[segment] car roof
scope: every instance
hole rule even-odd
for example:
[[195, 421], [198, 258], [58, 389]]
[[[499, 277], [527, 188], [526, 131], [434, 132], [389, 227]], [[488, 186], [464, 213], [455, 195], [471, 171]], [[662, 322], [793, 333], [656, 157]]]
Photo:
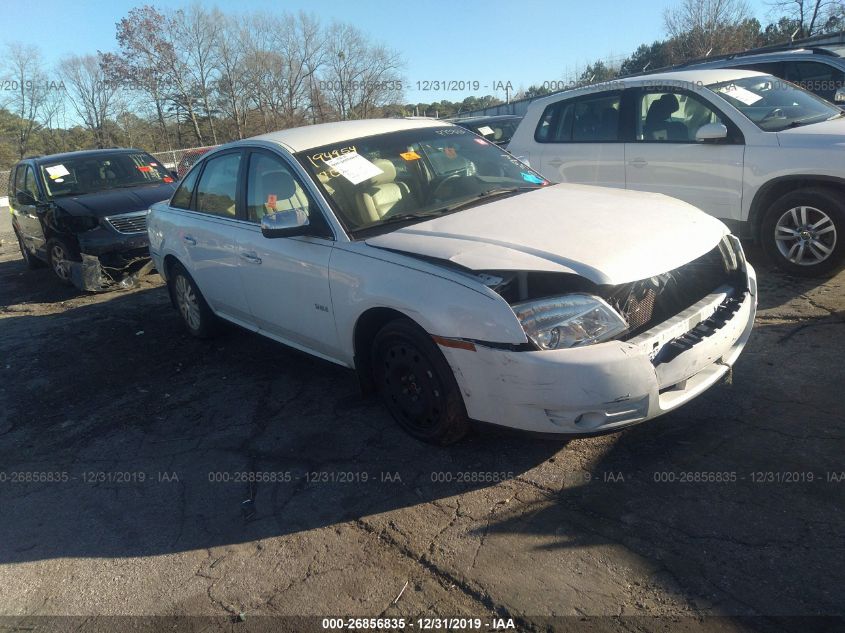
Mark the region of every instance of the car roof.
[[425, 118], [408, 118], [406, 119], [377, 119], [355, 120], [318, 124], [288, 129], [257, 136], [245, 140], [258, 140], [274, 142], [285, 146], [291, 151], [295, 152], [352, 139], [399, 131], [424, 128], [439, 127], [452, 124], [441, 120]]
[[468, 123], [476, 123], [485, 121], [489, 121], [491, 122], [501, 120], [521, 119], [523, 115], [506, 114], [502, 115], [477, 116], [462, 118], [450, 118], [449, 121], [457, 124]]
[[120, 153], [148, 153], [143, 150], [132, 148], [113, 148], [109, 149], [82, 150], [34, 157], [23, 160], [31, 160], [38, 164], [54, 162], [59, 162], [67, 160], [91, 157], [96, 157], [104, 155], [112, 155]]
[[823, 47], [787, 49], [753, 52], [739, 53], [710, 60], [706, 58], [692, 60], [682, 67], [691, 68], [701, 66], [711, 66], [739, 64], [750, 62], [771, 61], [782, 61], [796, 58], [803, 58], [818, 62], [833, 61], [838, 64], [842, 64], [842, 54], [845, 53], [845, 48], [838, 46], [827, 46]]
[[715, 83], [734, 80], [746, 77], [764, 75], [765, 73], [748, 70], [731, 68], [695, 69], [689, 69], [663, 72], [626, 78], [621, 78], [617, 80], [611, 80], [611, 84], [617, 81], [634, 84], [644, 82], [651, 84], [656, 80], [684, 82], [704, 86]]
[[733, 68], [727, 69], [686, 69], [682, 70], [615, 78], [608, 81], [554, 93], [532, 101], [529, 107], [535, 108], [559, 101], [563, 98], [573, 98], [581, 95], [608, 90], [619, 89], [644, 85], [651, 87], [659, 87], [662, 82], [673, 87], [696, 87], [754, 76], [765, 76], [765, 73], [754, 71]]

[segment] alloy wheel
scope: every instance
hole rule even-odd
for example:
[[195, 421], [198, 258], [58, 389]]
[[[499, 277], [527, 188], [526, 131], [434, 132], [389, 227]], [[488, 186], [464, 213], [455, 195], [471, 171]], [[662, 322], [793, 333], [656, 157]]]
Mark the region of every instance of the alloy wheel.
[[196, 294], [187, 278], [182, 275], [178, 275], [175, 280], [175, 288], [176, 302], [180, 312], [184, 320], [191, 330], [199, 330], [201, 323], [201, 317], [199, 303]]
[[50, 260], [54, 273], [63, 281], [69, 281], [70, 277], [70, 260], [69, 260], [64, 246], [59, 243], [54, 243], [50, 250]]
[[818, 265], [828, 259], [834, 251], [837, 239], [836, 227], [831, 217], [819, 209], [811, 206], [798, 206], [785, 211], [778, 220], [775, 227], [775, 239], [778, 250], [783, 257], [794, 264], [802, 266]]

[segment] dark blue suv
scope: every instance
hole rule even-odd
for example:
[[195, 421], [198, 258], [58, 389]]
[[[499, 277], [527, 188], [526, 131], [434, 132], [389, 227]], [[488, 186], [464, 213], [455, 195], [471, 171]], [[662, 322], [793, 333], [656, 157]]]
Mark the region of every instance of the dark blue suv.
[[143, 267], [149, 260], [146, 216], [152, 204], [170, 198], [175, 188], [176, 175], [168, 171], [151, 154], [135, 149], [102, 149], [28, 158], [17, 163], [10, 172], [9, 197], [13, 227], [25, 262], [31, 269], [47, 263], [60, 280], [84, 290], [100, 290], [110, 286]]

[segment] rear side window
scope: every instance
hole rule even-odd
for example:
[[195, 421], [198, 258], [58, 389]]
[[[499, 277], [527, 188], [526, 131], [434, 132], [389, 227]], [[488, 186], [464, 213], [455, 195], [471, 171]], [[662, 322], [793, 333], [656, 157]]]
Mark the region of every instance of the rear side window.
[[19, 192], [25, 192], [25, 175], [27, 167], [25, 164], [19, 164], [15, 173], [14, 192], [15, 196]]
[[619, 140], [619, 128], [621, 101], [620, 95], [615, 95], [579, 100], [574, 104], [572, 138], [573, 142], [614, 142]]
[[620, 124], [621, 96], [617, 94], [609, 95], [603, 94], [584, 98], [556, 103], [548, 106], [542, 115], [535, 133], [535, 140], [542, 143], [581, 142], [618, 142], [620, 138], [619, 128]]
[[34, 172], [31, 166], [27, 166], [24, 179], [24, 185], [23, 190], [29, 193], [36, 201], [40, 198], [36, 181]]
[[192, 169], [183, 180], [172, 197], [170, 205], [175, 208], [190, 209], [191, 199], [194, 187], [201, 168]]
[[206, 163], [197, 186], [196, 199], [196, 210], [208, 214], [232, 218], [236, 218], [236, 196], [238, 176], [242, 153], [231, 153], [209, 159]]

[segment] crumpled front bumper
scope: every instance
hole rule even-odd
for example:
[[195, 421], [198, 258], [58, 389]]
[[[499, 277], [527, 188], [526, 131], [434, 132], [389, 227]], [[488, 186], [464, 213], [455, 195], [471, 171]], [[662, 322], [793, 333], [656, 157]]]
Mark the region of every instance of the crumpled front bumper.
[[611, 341], [586, 347], [552, 351], [511, 351], [476, 345], [476, 351], [440, 346], [458, 381], [469, 417], [478, 421], [539, 433], [582, 435], [609, 432], [657, 417], [678, 407], [704, 392], [728, 373], [743, 349], [751, 333], [756, 312], [757, 298], [756, 276], [752, 267], [747, 264], [748, 290], [730, 304], [728, 287], [718, 289], [682, 313], [628, 341]]
[[139, 277], [152, 269], [149, 251], [149, 239], [146, 232], [127, 234], [119, 233], [104, 227], [100, 227], [76, 235], [80, 249], [81, 261], [71, 262], [71, 281], [79, 289], [92, 292], [111, 290], [117, 288], [127, 288], [135, 286]]

